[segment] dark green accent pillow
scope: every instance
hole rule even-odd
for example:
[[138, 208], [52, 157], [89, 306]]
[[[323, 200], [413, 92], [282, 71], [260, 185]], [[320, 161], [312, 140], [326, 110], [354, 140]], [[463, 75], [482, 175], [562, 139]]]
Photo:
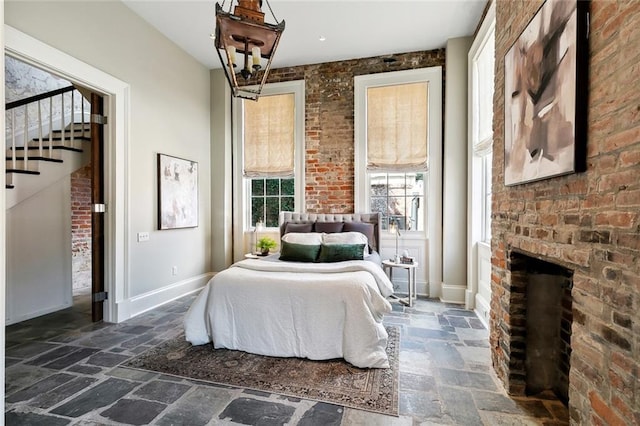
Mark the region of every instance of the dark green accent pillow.
[[280, 255], [279, 259], [284, 261], [307, 262], [316, 262], [320, 249], [320, 245], [308, 245], [292, 243], [289, 243], [285, 241], [281, 241]]
[[319, 252], [318, 262], [335, 262], [351, 260], [363, 260], [363, 251], [366, 244], [334, 244], [326, 245], [322, 244], [320, 248], [320, 254]]

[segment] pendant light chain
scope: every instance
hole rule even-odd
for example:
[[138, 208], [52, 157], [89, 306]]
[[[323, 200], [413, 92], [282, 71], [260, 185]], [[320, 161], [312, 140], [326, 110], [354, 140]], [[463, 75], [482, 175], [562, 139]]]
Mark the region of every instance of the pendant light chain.
[[[231, 13], [231, 9], [233, 5], [233, 0], [231, 0], [230, 3], [230, 7], [228, 13]], [[222, 2], [221, 9], [224, 10], [224, 6], [226, 2], [226, 0], [223, 0]]]
[[266, 3], [276, 23], [278, 23], [280, 22], [276, 17], [272, 9], [268, 0], [265, 0]]

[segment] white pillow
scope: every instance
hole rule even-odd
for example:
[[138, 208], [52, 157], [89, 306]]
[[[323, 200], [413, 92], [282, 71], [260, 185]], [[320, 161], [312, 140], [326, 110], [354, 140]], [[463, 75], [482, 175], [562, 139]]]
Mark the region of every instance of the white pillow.
[[325, 245], [340, 244], [364, 244], [363, 256], [369, 256], [368, 241], [366, 236], [359, 232], [342, 232], [340, 233], [322, 233], [322, 240]]
[[292, 233], [287, 233], [282, 237], [282, 241], [289, 243], [305, 245], [321, 245], [323, 240], [322, 238], [322, 234], [318, 233], [300, 233], [290, 232]]

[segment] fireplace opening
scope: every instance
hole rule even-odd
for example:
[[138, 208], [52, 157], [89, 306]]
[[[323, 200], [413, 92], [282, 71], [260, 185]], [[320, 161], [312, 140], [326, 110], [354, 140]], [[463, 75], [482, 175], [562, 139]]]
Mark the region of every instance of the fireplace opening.
[[525, 395], [535, 395], [550, 391], [567, 406], [568, 400], [569, 376], [571, 347], [572, 303], [571, 291], [573, 279], [573, 271], [562, 266], [518, 253], [512, 252], [510, 258], [512, 277], [511, 312], [518, 313], [522, 318], [519, 336], [511, 336], [521, 340], [521, 351], [512, 354], [510, 377], [521, 377]]

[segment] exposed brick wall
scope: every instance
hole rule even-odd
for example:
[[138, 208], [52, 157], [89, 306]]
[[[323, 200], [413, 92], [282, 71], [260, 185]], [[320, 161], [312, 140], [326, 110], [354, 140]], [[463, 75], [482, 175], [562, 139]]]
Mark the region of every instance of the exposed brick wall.
[[[268, 83], [305, 79], [305, 137], [306, 187], [305, 191], [306, 211], [310, 213], [348, 213], [354, 211], [354, 76], [435, 66], [445, 66], [445, 49], [425, 51], [302, 66], [271, 70]], [[384, 62], [383, 58], [393, 58], [394, 62]]]
[[87, 287], [91, 285], [91, 248], [92, 238], [91, 215], [91, 166], [88, 165], [76, 171], [71, 175], [71, 200], [72, 222], [72, 265], [73, 287], [74, 290]]
[[492, 263], [491, 342], [493, 363], [499, 377], [509, 389], [508, 358], [512, 349], [509, 330], [516, 326], [510, 313], [511, 277], [507, 262], [512, 249], [567, 267], [574, 271], [572, 296], [573, 300], [572, 347], [569, 392], [571, 424], [640, 424], [640, 254], [640, 47], [640, 2], [635, 0], [619, 1], [595, 0], [591, 2], [587, 162], [587, 172], [511, 187], [504, 187], [504, 57], [509, 48], [542, 4], [541, 0], [529, 1], [497, 0], [496, 11], [496, 70], [494, 108]]

